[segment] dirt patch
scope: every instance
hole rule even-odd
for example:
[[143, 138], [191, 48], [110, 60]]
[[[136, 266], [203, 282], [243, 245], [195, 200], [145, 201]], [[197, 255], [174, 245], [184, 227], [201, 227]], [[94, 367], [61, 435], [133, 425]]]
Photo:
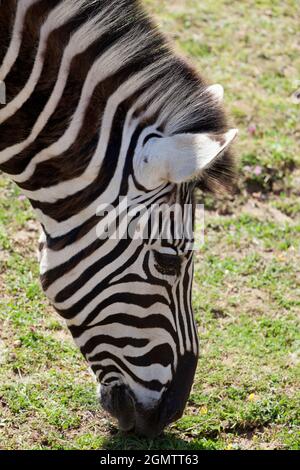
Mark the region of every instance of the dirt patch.
[[38, 240], [40, 233], [41, 229], [40, 228], [40, 224], [36, 221], [32, 219], [26, 222], [23, 229], [19, 230], [12, 235], [12, 238], [14, 242], [14, 250], [19, 253], [26, 253], [28, 254], [32, 252], [33, 256], [37, 255], [38, 244]]
[[241, 212], [249, 215], [263, 222], [267, 221], [269, 222], [273, 222], [281, 224], [294, 224], [293, 219], [285, 214], [279, 210], [273, 207], [268, 204], [255, 199], [250, 199], [241, 207]]
[[[222, 321], [226, 321], [236, 317], [242, 313], [254, 316], [258, 316], [263, 314], [266, 312], [266, 308], [270, 314], [270, 307], [271, 301], [269, 293], [261, 289], [253, 288], [243, 287], [242, 292], [239, 286], [231, 286], [226, 292], [223, 300], [217, 301], [211, 313], [213, 317]], [[240, 293], [234, 304], [230, 306], [228, 304], [228, 296], [232, 295], [238, 293]]]

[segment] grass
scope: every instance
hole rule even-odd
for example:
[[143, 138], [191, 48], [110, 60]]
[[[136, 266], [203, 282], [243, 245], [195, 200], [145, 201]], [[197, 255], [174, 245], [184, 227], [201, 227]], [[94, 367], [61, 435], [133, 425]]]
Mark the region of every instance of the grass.
[[293, 104], [290, 98], [298, 86], [300, 59], [297, 37], [299, 14], [296, 1], [252, 0], [246, 2], [177, 0], [172, 2], [149, 0], [147, 4], [162, 26], [175, 41], [178, 49], [190, 58], [209, 80], [222, 83], [226, 91], [226, 106], [232, 113], [234, 124], [241, 129], [237, 147], [240, 163], [239, 195], [234, 198], [220, 199], [206, 198], [205, 244], [197, 255], [194, 291], [194, 308], [199, 327], [202, 353], [193, 390], [184, 417], [172, 426], [162, 438], [151, 441], [119, 434], [108, 416], [101, 411], [95, 398], [95, 384], [64, 325], [49, 306], [40, 289], [35, 253], [38, 228], [29, 205], [19, 197], [18, 189], [0, 176], [0, 448], [13, 449], [300, 449], [300, 288], [299, 123], [299, 105]]

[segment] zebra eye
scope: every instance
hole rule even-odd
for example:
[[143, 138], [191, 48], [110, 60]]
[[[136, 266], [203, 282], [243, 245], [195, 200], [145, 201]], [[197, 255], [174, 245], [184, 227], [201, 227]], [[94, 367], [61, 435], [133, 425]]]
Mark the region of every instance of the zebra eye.
[[181, 262], [182, 261], [181, 257], [177, 254], [162, 253], [158, 251], [154, 250], [154, 258], [156, 262], [155, 267], [161, 274], [173, 276], [177, 276], [180, 274]]

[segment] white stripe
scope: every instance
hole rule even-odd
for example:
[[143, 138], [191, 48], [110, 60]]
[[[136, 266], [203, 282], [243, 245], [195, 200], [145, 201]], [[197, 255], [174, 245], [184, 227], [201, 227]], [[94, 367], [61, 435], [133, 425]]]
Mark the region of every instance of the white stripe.
[[180, 321], [179, 317], [183, 314], [180, 310], [180, 306], [178, 304], [176, 290], [177, 292], [178, 280], [177, 282], [173, 287], [172, 294], [174, 295], [172, 296], [175, 308], [175, 312], [174, 312], [176, 320], [176, 331], [178, 336], [179, 342], [179, 351], [182, 356], [184, 353], [184, 349], [183, 338], [182, 338]]
[[[185, 261], [186, 262], [182, 264], [182, 281], [179, 285], [180, 306], [179, 304], [180, 311], [179, 314], [180, 314], [182, 321], [184, 325], [184, 331], [186, 340], [185, 343], [185, 351], [191, 351], [192, 347], [191, 346], [191, 339], [189, 335], [188, 328], [188, 323], [187, 319], [190, 315], [190, 311], [185, 309], [184, 303], [184, 299], [188, 294], [189, 296], [189, 289], [187, 292], [183, 292], [183, 277], [185, 273], [186, 267], [187, 262]], [[183, 332], [181, 328], [177, 333], [182, 337], [183, 337]]]
[[[193, 352], [196, 354], [198, 353], [199, 342], [198, 339], [198, 328], [193, 310], [193, 308], [191, 302], [191, 298], [190, 294], [188, 300], [190, 319], [191, 317], [193, 339], [192, 337]], [[190, 282], [188, 292], [192, 292], [193, 282], [193, 262], [192, 262], [189, 269]]]
[[27, 11], [30, 6], [38, 2], [40, 0], [19, 0], [16, 13], [12, 36], [9, 46], [0, 68], [0, 81], [4, 81], [7, 75], [10, 71], [16, 60], [18, 56], [22, 40], [24, 23]]
[[[115, 372], [111, 372], [107, 374], [105, 374], [105, 375], [103, 379], [102, 378], [102, 383], [107, 382], [108, 379], [112, 377], [113, 378], [115, 379], [115, 383], [120, 382], [118, 383], [122, 383], [123, 375], [120, 373]], [[101, 384], [99, 382], [98, 385], [99, 389], [101, 388]], [[98, 394], [99, 396], [99, 391], [101, 390], [98, 390]]]

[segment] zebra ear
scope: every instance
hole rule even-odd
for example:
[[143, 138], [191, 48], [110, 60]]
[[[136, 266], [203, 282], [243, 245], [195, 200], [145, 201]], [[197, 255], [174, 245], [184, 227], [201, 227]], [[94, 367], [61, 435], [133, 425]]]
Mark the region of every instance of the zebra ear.
[[207, 90], [208, 90], [218, 102], [222, 102], [224, 97], [224, 90], [221, 84], [215, 84], [213, 85], [209, 86]]
[[145, 145], [142, 150], [136, 170], [137, 179], [147, 188], [152, 189], [164, 183], [169, 182], [178, 184], [195, 179], [200, 176], [201, 172], [212, 164], [222, 154], [235, 138], [237, 134], [237, 129], [232, 129], [223, 134], [204, 133], [200, 134], [180, 134], [168, 137], [154, 138], [150, 139]]

